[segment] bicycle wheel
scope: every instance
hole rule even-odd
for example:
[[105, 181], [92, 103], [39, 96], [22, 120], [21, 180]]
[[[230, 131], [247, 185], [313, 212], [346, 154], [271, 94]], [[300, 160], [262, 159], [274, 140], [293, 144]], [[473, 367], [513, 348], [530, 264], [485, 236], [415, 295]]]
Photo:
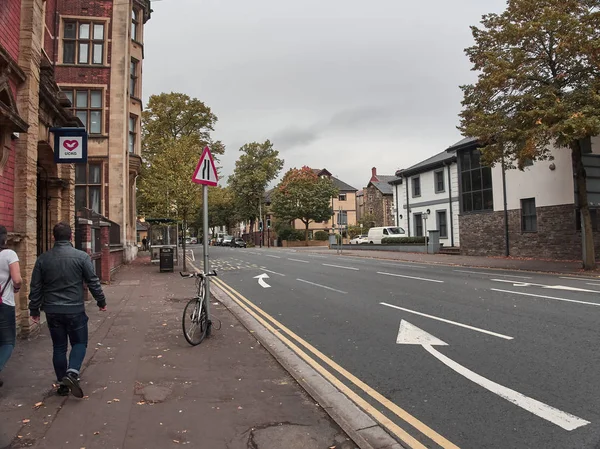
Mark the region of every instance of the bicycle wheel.
[[206, 336], [208, 324], [207, 321], [207, 317], [206, 306], [202, 298], [193, 298], [187, 303], [183, 313], [182, 324], [184, 336], [186, 340], [190, 345], [195, 346], [201, 343]]

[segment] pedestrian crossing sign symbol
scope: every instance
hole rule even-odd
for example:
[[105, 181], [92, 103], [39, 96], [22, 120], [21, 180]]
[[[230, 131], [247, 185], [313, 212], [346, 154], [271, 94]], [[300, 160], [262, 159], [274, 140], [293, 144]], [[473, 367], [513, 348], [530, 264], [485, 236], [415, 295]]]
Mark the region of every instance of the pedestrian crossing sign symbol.
[[218, 176], [216, 167], [211, 153], [207, 145], [204, 150], [201, 156], [192, 178], [192, 182], [199, 184], [213, 186], [217, 186], [218, 182]]

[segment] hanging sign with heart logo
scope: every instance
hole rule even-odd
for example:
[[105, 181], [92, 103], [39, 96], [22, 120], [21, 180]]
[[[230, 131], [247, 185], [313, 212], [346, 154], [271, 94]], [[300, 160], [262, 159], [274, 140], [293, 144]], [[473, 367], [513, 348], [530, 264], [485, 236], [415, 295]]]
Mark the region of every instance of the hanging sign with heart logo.
[[55, 163], [83, 163], [87, 162], [87, 134], [84, 128], [52, 128], [51, 130], [55, 135]]

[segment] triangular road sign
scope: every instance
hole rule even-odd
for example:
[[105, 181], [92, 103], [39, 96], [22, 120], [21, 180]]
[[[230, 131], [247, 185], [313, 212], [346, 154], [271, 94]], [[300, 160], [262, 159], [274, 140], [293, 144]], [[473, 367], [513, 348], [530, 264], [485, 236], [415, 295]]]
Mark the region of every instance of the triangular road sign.
[[211, 152], [207, 146], [204, 150], [201, 156], [192, 178], [192, 181], [195, 183], [204, 185], [215, 186], [218, 184], [218, 175]]

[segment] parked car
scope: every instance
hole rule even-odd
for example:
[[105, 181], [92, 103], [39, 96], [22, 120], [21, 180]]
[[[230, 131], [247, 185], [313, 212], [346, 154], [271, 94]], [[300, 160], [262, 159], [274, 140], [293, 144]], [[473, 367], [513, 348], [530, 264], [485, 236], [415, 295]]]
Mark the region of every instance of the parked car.
[[233, 247], [241, 247], [245, 248], [247, 247], [247, 243], [241, 238], [240, 239], [239, 237], [232, 240], [231, 245]]
[[350, 240], [349, 244], [364, 244], [368, 243], [368, 236], [366, 235], [359, 235]]
[[221, 245], [224, 246], [232, 246], [231, 244], [234, 238], [233, 236], [227, 235], [225, 237], [224, 235]]
[[223, 240], [225, 236], [225, 234], [220, 233], [218, 234], [217, 235], [216, 242], [216, 246], [221, 246], [223, 244]]
[[368, 243], [375, 244], [381, 244], [383, 238], [399, 238], [406, 237], [406, 233], [404, 229], [400, 227], [374, 227], [369, 230], [368, 235]]
[[197, 244], [198, 242], [198, 241], [197, 237], [191, 237], [190, 242], [192, 244]]

